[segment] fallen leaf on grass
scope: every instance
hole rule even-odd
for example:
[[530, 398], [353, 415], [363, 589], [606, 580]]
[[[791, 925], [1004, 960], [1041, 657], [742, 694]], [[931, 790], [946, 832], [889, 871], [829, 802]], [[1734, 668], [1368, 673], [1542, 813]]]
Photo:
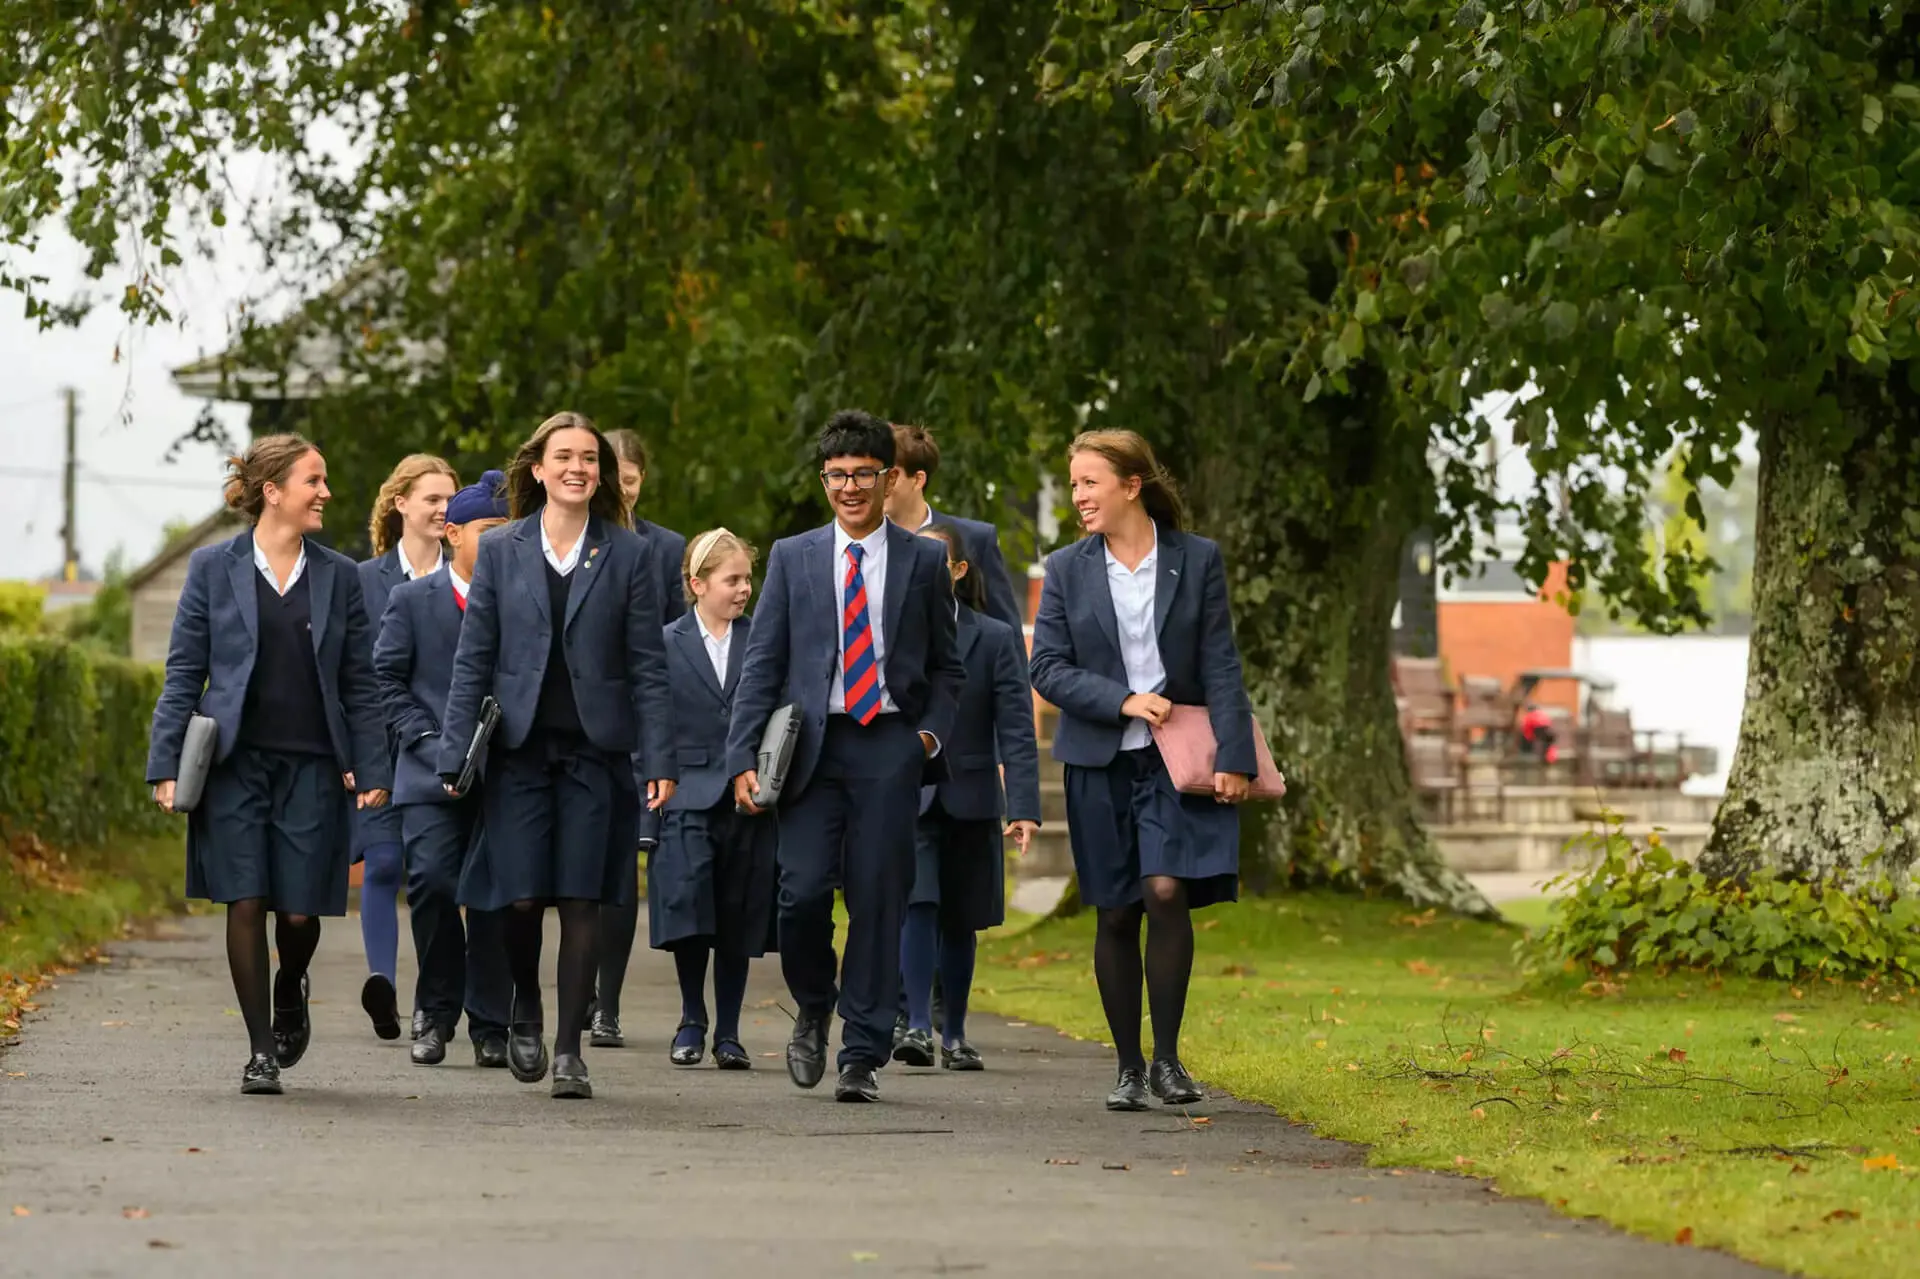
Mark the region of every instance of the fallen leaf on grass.
[[1218, 927], [1220, 923], [1218, 917], [1204, 921], [1196, 926], [1199, 931], [1209, 931]]
[[1331, 1169], [1334, 1165], [1330, 1162], [1315, 1162], [1310, 1165], [1315, 1170], [1326, 1170]]
[[1669, 1062], [1678, 1063], [1684, 1062], [1687, 1058], [1687, 1054], [1686, 1050], [1675, 1048], [1669, 1048], [1667, 1055]]
[[1188, 1175], [1188, 1171], [1184, 1166], [1170, 1171], [1170, 1176], [1183, 1177]]
[[1774, 1015], [1773, 1020], [1779, 1023], [1790, 1023], [1795, 1022], [1799, 1019], [1796, 1014], [1789, 1012], [1782, 1012]]
[[1823, 1221], [1830, 1223], [1859, 1220], [1860, 1214], [1856, 1211], [1842, 1208], [1834, 1210], [1823, 1217]]
[[0, 1021], [0, 1026], [9, 1031], [18, 1031], [21, 1027], [21, 1023], [15, 1018], [10, 1017]]
[[12, 1215], [19, 1218], [27, 1217], [31, 1215], [31, 1210], [24, 1206], [15, 1204], [12, 1208]]
[[1355, 1196], [1350, 1199], [1350, 1203], [1361, 1204], [1371, 1202], [1370, 1196], [1361, 1195], [1363, 1196]]
[[1416, 959], [1405, 962], [1405, 966], [1411, 974], [1421, 976], [1432, 975], [1436, 970], [1424, 960]]
[[1674, 1237], [1675, 1244], [1682, 1246], [1688, 1246], [1692, 1243], [1694, 1231], [1691, 1225], [1680, 1229]]
[[28, 1077], [28, 1072], [22, 1071], [16, 1072], [10, 1071], [6, 1073], [8, 1078], [24, 1078]]
[[1862, 1164], [1862, 1171], [1891, 1170], [1898, 1170], [1902, 1167], [1896, 1154], [1887, 1154], [1863, 1159]]
[[1236, 962], [1225, 966], [1220, 974], [1224, 977], [1250, 977], [1255, 975], [1255, 969]]
[[1456, 1167], [1470, 1167], [1474, 1166], [1475, 1162], [1472, 1158], [1456, 1155], [1453, 1160]]
[[1473, 1118], [1478, 1119], [1484, 1119], [1488, 1116], [1486, 1110], [1482, 1107], [1474, 1107], [1471, 1113]]
[[1213, 1123], [1213, 1119], [1208, 1116], [1199, 1116], [1195, 1117], [1189, 1116], [1189, 1122], [1192, 1126], [1199, 1127], [1209, 1126]]
[[142, 1207], [124, 1207], [122, 1211], [123, 1218], [131, 1220], [138, 1220], [147, 1219], [150, 1215], [149, 1211]]

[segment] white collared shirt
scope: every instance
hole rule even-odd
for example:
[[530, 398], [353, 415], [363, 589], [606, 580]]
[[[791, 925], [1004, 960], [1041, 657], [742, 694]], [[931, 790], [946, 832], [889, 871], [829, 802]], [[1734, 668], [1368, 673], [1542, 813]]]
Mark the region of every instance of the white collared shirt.
[[436, 547], [434, 563], [424, 570], [416, 570], [410, 561], [402, 544], [394, 548], [405, 578], [410, 581], [430, 574], [439, 570], [445, 562], [443, 551]]
[[266, 553], [256, 538], [253, 544], [253, 557], [256, 567], [274, 588], [282, 596], [296, 584], [302, 576], [307, 563], [307, 553], [303, 536], [300, 543], [300, 550], [292, 570], [284, 584], [278, 582], [269, 563]]
[[725, 632], [717, 638], [706, 629], [705, 624], [696, 617], [696, 624], [700, 631], [708, 658], [713, 667], [717, 681], [723, 689], [726, 682], [733, 628], [730, 623]]
[[[884, 665], [886, 650], [882, 621], [884, 609], [884, 588], [887, 566], [887, 521], [883, 520], [875, 530], [860, 541], [864, 554], [860, 567], [867, 600], [867, 610], [872, 642], [871, 649], [878, 680], [881, 714], [898, 711], [887, 688]], [[845, 713], [845, 585], [851, 561], [847, 551], [854, 541], [836, 520], [834, 527], [833, 596], [839, 657], [829, 691], [828, 714]]]
[[[1156, 524], [1154, 547], [1131, 572], [1103, 545], [1107, 578], [1113, 603], [1122, 658], [1130, 693], [1160, 693], [1166, 686], [1166, 674], [1154, 622], [1158, 541]], [[1129, 718], [1120, 747], [1125, 750], [1139, 749], [1151, 744], [1151, 727], [1144, 719]]]
[[544, 517], [536, 521], [539, 526], [542, 551], [548, 563], [562, 576], [568, 576], [578, 564], [584, 543], [587, 539], [585, 527], [565, 557], [558, 555], [544, 525]]
[[466, 600], [471, 588], [471, 583], [463, 577], [449, 564], [447, 568], [448, 574], [457, 598], [463, 605]]

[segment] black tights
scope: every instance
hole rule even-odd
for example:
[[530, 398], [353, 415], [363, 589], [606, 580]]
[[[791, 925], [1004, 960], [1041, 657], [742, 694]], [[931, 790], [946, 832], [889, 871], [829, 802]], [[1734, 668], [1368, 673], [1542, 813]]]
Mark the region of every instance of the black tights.
[[[554, 1054], [579, 1056], [588, 1000], [592, 997], [600, 904], [591, 900], [561, 899], [554, 903], [560, 924], [560, 942], [557, 960], [558, 1011], [553, 1048]], [[541, 1023], [540, 956], [542, 950], [545, 902], [517, 901], [505, 916], [505, 945], [514, 988], [514, 1022]]]
[[274, 1006], [296, 1009], [300, 1006], [300, 985], [319, 943], [321, 924], [317, 917], [274, 912], [274, 941], [281, 962], [278, 978], [270, 982], [270, 961], [266, 930], [267, 902], [263, 897], [230, 902], [226, 921], [226, 943], [231, 977], [254, 1054], [273, 1054], [272, 1017]]
[[599, 913], [599, 945], [597, 998], [599, 1010], [618, 1021], [622, 992], [636, 938], [641, 899], [636, 893], [626, 904], [602, 906]]
[[[1140, 1031], [1143, 968], [1154, 1041], [1154, 1060], [1170, 1060], [1178, 1057], [1178, 1042], [1192, 969], [1194, 936], [1184, 884], [1176, 878], [1155, 876], [1143, 881], [1143, 902], [1099, 911], [1094, 957], [1095, 974], [1116, 1055], [1122, 1067], [1144, 1067]], [[1140, 943], [1140, 924], [1143, 916], [1148, 924], [1143, 966]]]

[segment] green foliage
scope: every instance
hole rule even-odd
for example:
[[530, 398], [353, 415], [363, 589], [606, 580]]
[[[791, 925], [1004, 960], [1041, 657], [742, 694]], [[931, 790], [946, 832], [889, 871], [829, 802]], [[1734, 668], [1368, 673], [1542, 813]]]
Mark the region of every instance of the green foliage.
[[25, 634], [37, 633], [43, 628], [46, 591], [39, 583], [9, 581], [0, 583], [0, 633]]
[[149, 723], [161, 682], [160, 671], [55, 638], [0, 636], [0, 831], [27, 831], [59, 847], [103, 843], [115, 837], [165, 829], [142, 781]]
[[57, 631], [67, 639], [93, 647], [106, 654], [124, 657], [130, 653], [132, 620], [131, 596], [126, 583], [127, 575], [121, 554], [117, 550], [109, 557], [101, 587], [86, 604], [69, 610], [56, 621]]
[[1769, 978], [1896, 978], [1909, 985], [1920, 975], [1920, 899], [1899, 892], [1885, 876], [1871, 882], [1790, 880], [1765, 867], [1742, 881], [1711, 879], [1655, 842], [1643, 849], [1618, 831], [1591, 838], [1597, 858], [1588, 869], [1559, 877], [1548, 890], [1563, 893], [1545, 929], [1519, 944], [1524, 955], [1545, 966], [1590, 965], [1598, 969], [1705, 968]]

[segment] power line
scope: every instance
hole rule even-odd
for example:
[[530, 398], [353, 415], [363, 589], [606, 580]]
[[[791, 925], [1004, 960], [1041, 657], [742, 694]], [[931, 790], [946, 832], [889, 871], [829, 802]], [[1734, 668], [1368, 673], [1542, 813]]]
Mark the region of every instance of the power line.
[[[81, 481], [109, 485], [123, 485], [205, 490], [219, 486], [218, 477], [210, 477], [204, 481], [151, 476], [130, 476], [102, 473], [83, 466], [76, 477]], [[0, 477], [35, 479], [58, 478], [64, 473], [58, 468], [34, 468], [0, 465]]]

